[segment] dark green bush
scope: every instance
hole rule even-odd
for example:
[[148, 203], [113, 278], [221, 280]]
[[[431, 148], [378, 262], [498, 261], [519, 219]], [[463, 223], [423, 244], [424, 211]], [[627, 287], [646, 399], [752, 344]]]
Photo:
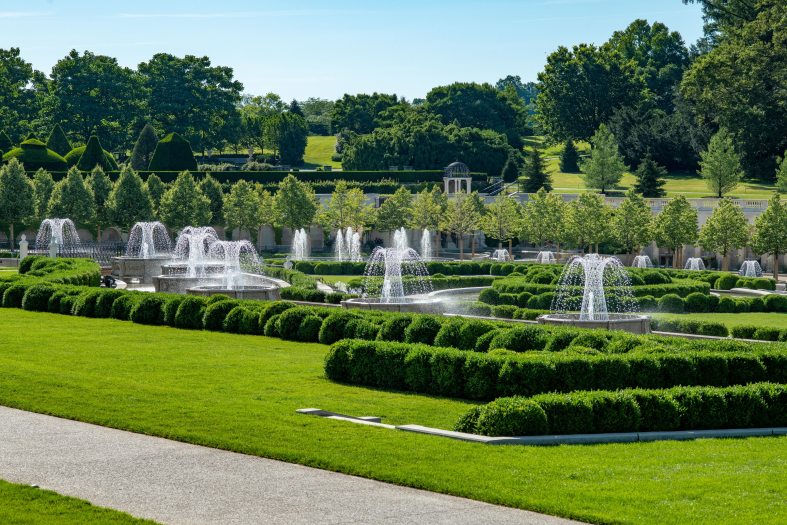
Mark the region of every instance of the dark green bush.
[[101, 293], [101, 289], [89, 289], [79, 294], [74, 302], [72, 311], [73, 315], [85, 317], [95, 317], [95, 309], [96, 303]]
[[173, 171], [177, 172], [185, 170], [197, 171], [197, 164], [190, 146], [189, 142], [176, 133], [171, 133], [159, 141], [154, 152], [148, 167], [149, 171]]
[[111, 317], [111, 311], [113, 302], [126, 293], [126, 291], [114, 289], [102, 289], [100, 295], [97, 297], [94, 308], [94, 315], [98, 318], [107, 318]]
[[497, 290], [493, 288], [489, 288], [482, 291], [479, 295], [478, 300], [481, 302], [492, 305], [498, 305], [500, 300], [500, 294]]
[[776, 312], [787, 313], [787, 296], [781, 295], [772, 294], [767, 296], [766, 296], [764, 300], [766, 309], [769, 312]]
[[258, 320], [260, 331], [264, 331], [266, 325], [268, 320], [275, 315], [281, 314], [288, 309], [296, 307], [293, 303], [283, 302], [274, 302], [267, 305], [261, 312]]
[[483, 407], [478, 416], [474, 431], [480, 434], [494, 436], [543, 435], [548, 433], [547, 415], [543, 408], [536, 403], [520, 398], [501, 398]]
[[684, 301], [686, 311], [693, 313], [699, 313], [708, 311], [708, 297], [710, 296], [697, 292], [689, 294]]
[[240, 302], [235, 300], [223, 300], [208, 305], [205, 310], [203, 317], [203, 326], [205, 330], [219, 331], [223, 330], [224, 323], [225, 319], [231, 310], [240, 304]]
[[492, 316], [500, 318], [509, 319], [513, 319], [515, 314], [517, 310], [517, 306], [505, 304], [492, 307]]
[[158, 294], [147, 294], [138, 301], [130, 310], [129, 318], [133, 323], [155, 325], [161, 323], [162, 313], [162, 308], [165, 303], [165, 298]]
[[434, 343], [435, 346], [446, 347], [459, 347], [459, 342], [461, 330], [464, 323], [463, 319], [455, 318], [443, 323], [435, 338]]
[[28, 284], [18, 283], [19, 284], [14, 284], [5, 290], [2, 296], [2, 306], [6, 308], [21, 308], [25, 293], [29, 285]]
[[571, 346], [583, 346], [595, 349], [601, 351], [605, 350], [609, 342], [609, 340], [604, 333], [597, 331], [587, 331], [579, 334], [571, 341]]
[[186, 296], [180, 303], [176, 311], [174, 319], [174, 326], [178, 328], [191, 329], [203, 329], [202, 323], [207, 301], [202, 297]]
[[735, 313], [737, 309], [736, 300], [730, 297], [720, 297], [716, 310], [716, 312], [721, 313]]
[[733, 326], [730, 330], [732, 337], [742, 339], [753, 339], [754, 333], [758, 330], [758, 326], [745, 325]]
[[270, 337], [279, 337], [280, 332], [279, 329], [279, 325], [278, 321], [281, 314], [275, 314], [266, 320], [263, 330], [264, 335]]
[[778, 341], [780, 334], [780, 330], [775, 328], [761, 327], [754, 332], [752, 338], [754, 339], [768, 341]]
[[494, 328], [488, 323], [475, 320], [467, 320], [462, 325], [459, 334], [459, 338], [456, 346], [461, 349], [466, 350], [473, 350], [479, 339]]
[[369, 321], [362, 319], [353, 319], [348, 321], [345, 327], [345, 337], [366, 340], [376, 340], [380, 329], [378, 325]]
[[493, 329], [478, 338], [473, 349], [478, 352], [486, 352], [490, 349], [490, 345], [495, 336], [504, 329]]
[[430, 345], [434, 343], [435, 338], [441, 327], [440, 322], [435, 318], [428, 316], [418, 316], [409, 324], [405, 330], [405, 341], [409, 343], [422, 343]]
[[330, 315], [323, 320], [322, 325], [319, 331], [318, 338], [319, 342], [323, 344], [331, 344], [344, 338], [344, 331], [347, 324], [351, 320], [360, 318], [359, 314], [344, 310], [340, 310]]
[[378, 334], [378, 339], [389, 341], [403, 342], [405, 339], [405, 332], [407, 328], [413, 320], [412, 316], [406, 315], [394, 315], [389, 317], [382, 323], [380, 331]]
[[175, 326], [175, 318], [178, 309], [181, 303], [185, 298], [185, 296], [179, 295], [174, 295], [169, 297], [162, 308], [162, 324], [169, 326]]
[[33, 311], [48, 311], [49, 300], [56, 290], [52, 285], [45, 283], [39, 283], [31, 286], [27, 288], [22, 299], [21, 306], [24, 310]]
[[126, 294], [116, 299], [112, 304], [111, 311], [110, 313], [112, 318], [125, 321], [129, 320], [131, 310], [136, 303], [140, 298], [138, 295]]
[[684, 309], [684, 300], [676, 294], [666, 294], [658, 299], [658, 310], [662, 312], [673, 313], [682, 313]]
[[306, 317], [314, 315], [314, 309], [307, 307], [296, 307], [287, 310], [280, 314], [279, 319], [279, 327], [280, 335], [283, 339], [292, 340], [298, 340], [298, 331], [302, 322]]
[[501, 348], [521, 352], [532, 350], [544, 350], [547, 340], [544, 332], [541, 328], [533, 326], [522, 326], [502, 331], [495, 335], [490, 344], [490, 349], [496, 349]]
[[729, 273], [725, 273], [720, 276], [715, 282], [715, 288], [719, 290], [728, 290], [734, 288], [736, 284], [738, 279], [738, 275]]
[[297, 340], [308, 342], [318, 342], [320, 330], [324, 320], [314, 314], [303, 319], [297, 333]]

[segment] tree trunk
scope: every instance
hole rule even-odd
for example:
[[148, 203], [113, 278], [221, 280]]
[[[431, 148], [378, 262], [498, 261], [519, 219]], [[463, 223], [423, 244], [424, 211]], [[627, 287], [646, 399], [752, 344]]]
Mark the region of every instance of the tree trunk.
[[774, 251], [773, 256], [773, 276], [774, 280], [778, 283], [779, 273], [779, 259], [778, 261], [779, 253]]
[[463, 245], [464, 235], [465, 234], [461, 233], [458, 236], [459, 243], [460, 257], [460, 261], [464, 260], [463, 259]]
[[101, 226], [99, 225], [97, 225], [97, 244], [101, 245], [101, 232], [102, 234]]
[[476, 254], [476, 236], [474, 231], [471, 235], [472, 235], [471, 240], [471, 259], [474, 259]]
[[722, 263], [722, 270], [724, 271], [728, 271], [729, 267], [729, 260], [727, 252], [723, 252]]
[[594, 246], [595, 249], [595, 253], [599, 254], [599, 244], [597, 241]]
[[512, 259], [512, 261], [514, 257], [513, 256], [512, 243], [512, 239], [509, 239], [508, 244], [509, 245], [508, 247], [509, 255]]
[[15, 245], [15, 241], [14, 222], [10, 223], [10, 249], [12, 253]]
[[436, 231], [435, 234], [434, 253], [435, 257], [438, 257], [440, 252], [440, 233]]

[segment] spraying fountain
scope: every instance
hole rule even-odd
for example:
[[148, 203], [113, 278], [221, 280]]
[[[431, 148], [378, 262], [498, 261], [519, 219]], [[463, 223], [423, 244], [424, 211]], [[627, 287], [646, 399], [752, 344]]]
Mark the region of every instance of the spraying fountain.
[[432, 260], [433, 256], [432, 244], [431, 237], [431, 233], [428, 229], [424, 228], [421, 235], [420, 244], [420, 254], [422, 259], [426, 261]]
[[207, 269], [210, 273], [199, 281], [198, 285], [186, 289], [187, 293], [194, 295], [207, 295], [222, 294], [238, 299], [275, 300], [280, 299], [279, 288], [283, 285], [280, 281], [264, 276], [263, 271], [263, 265], [252, 243], [246, 239], [239, 241], [216, 241], [211, 244], [207, 256]]
[[513, 258], [507, 249], [495, 249], [490, 258], [490, 260], [501, 262], [508, 262], [513, 261]]
[[632, 267], [637, 268], [652, 268], [653, 266], [651, 259], [648, 255], [636, 255], [633, 260]]
[[80, 246], [80, 240], [75, 226], [72, 220], [67, 218], [50, 218], [42, 221], [37, 234], [35, 242], [35, 249], [38, 251], [51, 251], [56, 256], [61, 249], [67, 253], [72, 251]]
[[361, 262], [360, 232], [353, 231], [352, 227], [347, 227], [344, 233], [341, 229], [337, 230], [334, 248], [334, 258], [338, 261], [342, 261]]
[[554, 264], [557, 262], [554, 253], [550, 251], [539, 251], [536, 257], [536, 263], [541, 264]]
[[684, 268], [685, 270], [696, 271], [700, 271], [705, 270], [705, 265], [702, 259], [697, 257], [692, 257], [687, 259]]
[[307, 260], [309, 254], [308, 243], [308, 235], [304, 228], [293, 231], [292, 243], [290, 257], [291, 260], [300, 261]]
[[574, 256], [566, 265], [563, 271], [553, 300], [550, 314], [539, 316], [538, 322], [544, 324], [566, 325], [584, 328], [602, 328], [610, 330], [621, 330], [641, 334], [650, 332], [650, 317], [636, 313], [637, 303], [632, 294], [628, 274], [619, 260], [614, 257], [605, 257], [594, 253], [583, 256]]
[[125, 255], [118, 257], [113, 257], [111, 261], [112, 267], [111, 274], [115, 277], [126, 282], [137, 281], [141, 284], [151, 284], [154, 277], [161, 274], [163, 264], [171, 259], [171, 240], [166, 228], [161, 222], [138, 222], [132, 228], [130, 232]]
[[206, 266], [207, 262], [207, 255], [211, 245], [219, 239], [215, 229], [209, 226], [198, 227], [188, 226], [182, 230], [176, 241], [174, 252], [174, 258], [178, 260], [185, 261], [181, 266], [183, 266], [188, 277], [201, 277], [210, 271]]
[[441, 300], [426, 296], [432, 291], [431, 280], [425, 265], [417, 252], [410, 248], [402, 249], [396, 246], [388, 248], [377, 247], [370, 256], [364, 274], [363, 297], [344, 300], [341, 305], [348, 308], [378, 309], [388, 311], [428, 312], [437, 313], [441, 312]]
[[394, 231], [393, 236], [393, 248], [400, 252], [404, 252], [409, 249], [409, 245], [405, 228], [401, 227], [400, 229]]
[[739, 271], [739, 275], [748, 278], [757, 278], [762, 277], [763, 272], [761, 267], [758, 261], [754, 260], [747, 260], [743, 262]]

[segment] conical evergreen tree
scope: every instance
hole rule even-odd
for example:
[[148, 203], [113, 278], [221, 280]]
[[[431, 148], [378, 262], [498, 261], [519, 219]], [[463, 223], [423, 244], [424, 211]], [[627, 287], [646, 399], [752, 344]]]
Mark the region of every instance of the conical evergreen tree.
[[72, 147], [66, 135], [58, 123], [52, 130], [47, 141], [47, 147], [64, 157], [71, 151]]
[[100, 166], [96, 166], [92, 171], [90, 176], [86, 180], [93, 193], [96, 212], [95, 221], [97, 237], [100, 243], [102, 229], [103, 227], [111, 223], [111, 212], [108, 206], [109, 197], [113, 188], [113, 184], [111, 180]]
[[534, 148], [531, 153], [526, 163], [525, 170], [525, 181], [523, 185], [524, 191], [528, 193], [535, 193], [542, 188], [549, 193], [552, 189], [551, 178], [546, 172], [543, 161], [537, 148]]
[[13, 149], [14, 145], [10, 138], [5, 131], [0, 131], [0, 155], [9, 151]]
[[26, 221], [33, 215], [35, 210], [34, 191], [33, 184], [25, 173], [23, 165], [16, 159], [11, 159], [8, 164], [0, 168], [0, 215], [4, 223], [8, 224], [10, 231], [11, 249], [15, 248], [15, 225]]
[[289, 112], [292, 113], [299, 115], [299, 116], [304, 117], [304, 114], [297, 100], [293, 99], [289, 106]]
[[146, 124], [142, 129], [134, 146], [130, 159], [131, 167], [136, 170], [147, 170], [158, 142], [158, 139], [154, 129], [150, 124]]
[[565, 144], [563, 151], [560, 158], [560, 171], [566, 173], [577, 173], [580, 171], [578, 163], [579, 159], [579, 154], [572, 140], [568, 139]]
[[167, 189], [167, 185], [154, 173], [148, 175], [145, 184], [152, 201], [154, 217], [159, 218], [159, 205], [164, 194]]
[[48, 207], [48, 216], [52, 217], [69, 218], [75, 223], [81, 225], [92, 225], [95, 215], [95, 206], [92, 192], [89, 186], [85, 184], [85, 180], [80, 172], [76, 167], [72, 167], [68, 172], [65, 178], [57, 183], [52, 193]]
[[635, 173], [637, 180], [633, 190], [647, 198], [654, 198], [663, 197], [665, 194], [663, 187], [666, 181], [662, 178], [667, 175], [667, 170], [655, 162], [648, 154], [641, 162]]
[[159, 141], [149, 164], [148, 169], [152, 171], [179, 171], [186, 170], [197, 171], [197, 165], [192, 150], [188, 141], [176, 133], [171, 133]]
[[153, 204], [145, 184], [137, 173], [126, 164], [122, 169], [108, 200], [108, 207], [110, 211], [110, 221], [124, 229], [129, 229], [137, 222], [150, 220], [153, 216]]
[[516, 182], [520, 175], [520, 171], [521, 165], [518, 159], [513, 155], [509, 155], [509, 156], [502, 170], [501, 175], [504, 182], [509, 183]]
[[113, 165], [106, 156], [104, 151], [97, 136], [93, 135], [89, 139], [86, 145], [85, 149], [76, 166], [82, 171], [90, 171], [98, 165], [99, 166], [106, 170], [113, 170]]

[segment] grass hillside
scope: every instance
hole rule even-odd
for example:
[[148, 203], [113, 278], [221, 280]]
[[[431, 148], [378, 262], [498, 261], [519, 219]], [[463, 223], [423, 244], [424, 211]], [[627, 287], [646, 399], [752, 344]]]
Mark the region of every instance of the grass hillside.
[[335, 146], [336, 140], [334, 136], [309, 136], [304, 157], [304, 169], [313, 169], [319, 166], [332, 166], [333, 169], [341, 168], [341, 162], [332, 161], [331, 158], [335, 151]]

